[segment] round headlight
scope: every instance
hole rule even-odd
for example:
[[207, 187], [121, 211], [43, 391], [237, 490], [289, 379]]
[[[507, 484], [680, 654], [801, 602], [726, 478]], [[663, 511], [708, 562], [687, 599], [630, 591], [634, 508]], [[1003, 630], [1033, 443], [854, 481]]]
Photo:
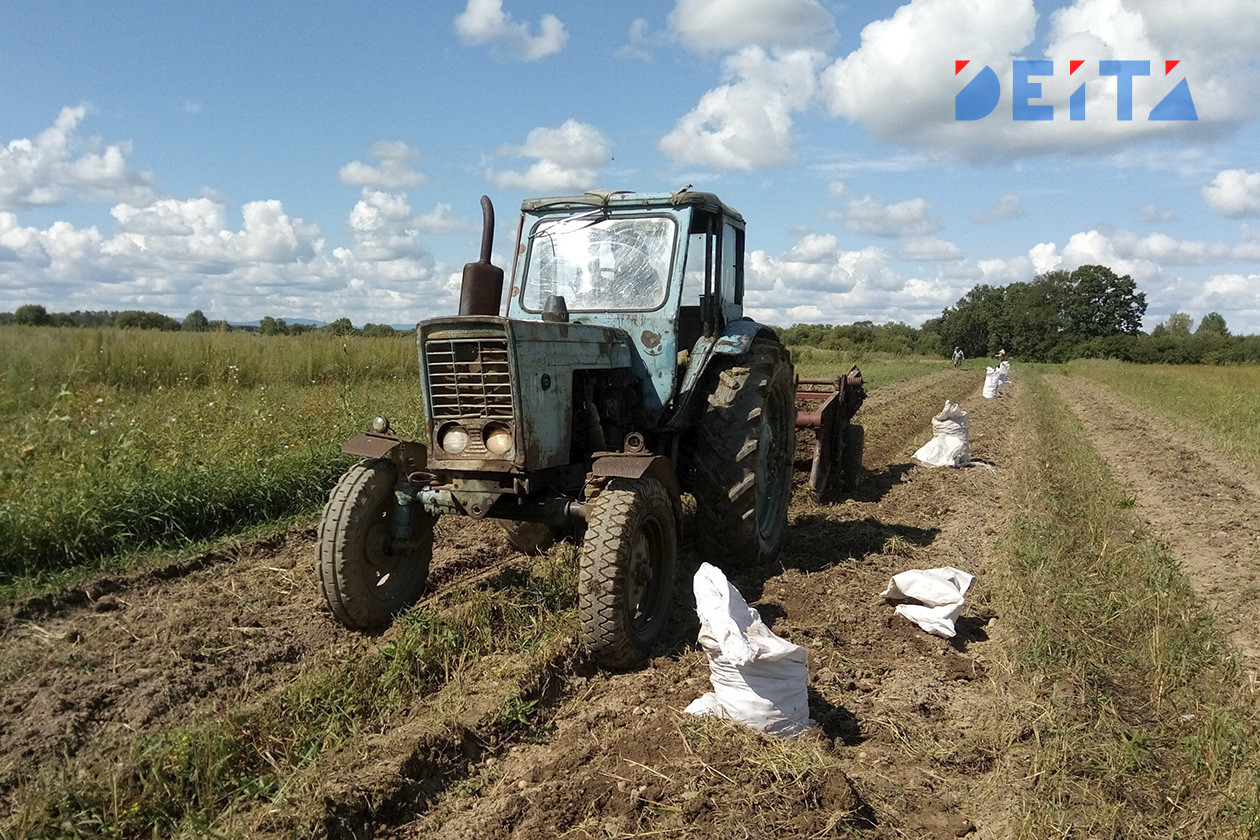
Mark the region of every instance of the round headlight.
[[391, 429], [388, 419], [383, 416], [376, 416], [373, 420], [371, 425], [373, 430], [378, 433], [388, 433]]
[[512, 450], [514, 443], [512, 431], [507, 425], [500, 423], [492, 423], [485, 426], [483, 430], [483, 442], [487, 451], [496, 455], [504, 455]]
[[458, 454], [465, 450], [470, 440], [469, 432], [456, 422], [443, 426], [438, 433], [438, 444], [445, 451], [451, 454]]

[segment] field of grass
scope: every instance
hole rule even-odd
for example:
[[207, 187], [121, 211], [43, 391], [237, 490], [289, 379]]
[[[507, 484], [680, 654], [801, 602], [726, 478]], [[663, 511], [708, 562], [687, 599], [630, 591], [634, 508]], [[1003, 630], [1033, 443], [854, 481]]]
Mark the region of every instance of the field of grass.
[[386, 413], [400, 431], [419, 433], [422, 428], [414, 341], [404, 338], [264, 337], [243, 333], [184, 333], [8, 327], [0, 331], [0, 356], [5, 362], [0, 405], [0, 589], [51, 583], [62, 570], [98, 567], [118, 555], [149, 547], [168, 547], [237, 532], [255, 524], [317, 509], [349, 459], [340, 452], [340, 443], [367, 426], [375, 413]]
[[[880, 386], [914, 378], [947, 368], [952, 364], [951, 360], [878, 353], [855, 353], [807, 347], [790, 347], [797, 375], [803, 378], [832, 378], [846, 374], [856, 364], [862, 372], [869, 391]], [[967, 367], [979, 364], [973, 360]]]
[[1105, 360], [1077, 360], [1065, 366], [1067, 374], [1090, 379], [1132, 399], [1145, 409], [1192, 431], [1224, 452], [1235, 455], [1253, 468], [1260, 467], [1260, 366], [1141, 365]]
[[[367, 426], [374, 414], [385, 413], [399, 431], [419, 437], [423, 429], [415, 346], [411, 338], [339, 337], [313, 333], [298, 336], [11, 327], [0, 330], [0, 358], [5, 359], [0, 408], [0, 594], [64, 585], [69, 575], [101, 569], [138, 550], [182, 547], [274, 520], [316, 513], [350, 458], [341, 454], [339, 444]], [[798, 371], [805, 377], [837, 377], [859, 363], [873, 388], [943, 368], [947, 361], [887, 356], [850, 357], [837, 352], [796, 348]]]
[[[1021, 387], [1027, 388], [1018, 437], [1036, 447], [1013, 465], [1019, 495], [1011, 500], [1015, 520], [1000, 544], [1005, 558], [999, 613], [1020, 630], [1009, 652], [1012, 670], [1038, 697], [1036, 713], [1027, 721], [1027, 736], [1037, 744], [1025, 778], [1031, 783], [1022, 805], [1019, 837], [1255, 837], [1260, 831], [1260, 709], [1208, 608], [1192, 590], [1178, 561], [1167, 554], [1134, 516], [1133, 500], [1118, 487], [1077, 421], [1038, 375], [1021, 377]], [[1167, 382], [1151, 376], [1147, 389], [1190, 383], [1189, 372], [1179, 371]]]

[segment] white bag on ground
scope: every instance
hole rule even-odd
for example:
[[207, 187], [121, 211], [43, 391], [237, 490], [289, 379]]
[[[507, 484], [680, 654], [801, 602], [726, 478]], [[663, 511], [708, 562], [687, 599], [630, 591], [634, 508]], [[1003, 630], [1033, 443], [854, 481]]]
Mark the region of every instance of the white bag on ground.
[[739, 721], [753, 728], [778, 736], [796, 735], [813, 725], [808, 707], [806, 650], [775, 635], [762, 621], [757, 610], [750, 607], [721, 571], [708, 563], [702, 563], [693, 582], [700, 628], [698, 640], [708, 658], [712, 691], [692, 702], [685, 710], [688, 714], [721, 716]]
[[915, 604], [900, 604], [895, 607], [896, 614], [901, 615], [929, 633], [946, 638], [952, 638], [955, 634], [955, 622], [961, 613], [965, 596], [974, 579], [972, 575], [953, 567], [943, 567], [927, 570], [910, 570], [893, 576], [887, 588], [881, 593], [882, 597], [894, 600], [907, 599], [919, 602]]
[[997, 368], [988, 367], [986, 370], [986, 379], [983, 390], [983, 394], [984, 398], [993, 398], [998, 396], [999, 376], [999, 372]]
[[997, 368], [997, 385], [999, 386], [1009, 384], [1009, 379], [1010, 361], [1002, 361]]
[[934, 438], [914, 453], [913, 458], [924, 465], [933, 467], [948, 466], [968, 466], [971, 462], [969, 443], [969, 428], [967, 414], [959, 405], [947, 400], [942, 411], [933, 418], [932, 423]]

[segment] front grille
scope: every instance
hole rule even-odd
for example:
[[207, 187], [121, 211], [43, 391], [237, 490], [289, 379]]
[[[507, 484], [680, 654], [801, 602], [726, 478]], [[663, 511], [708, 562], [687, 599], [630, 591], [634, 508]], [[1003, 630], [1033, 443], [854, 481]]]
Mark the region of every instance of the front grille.
[[425, 349], [429, 379], [429, 391], [434, 426], [450, 420], [477, 418], [511, 420], [513, 416], [513, 402], [506, 338], [461, 338], [457, 339], [432, 339], [426, 342]]

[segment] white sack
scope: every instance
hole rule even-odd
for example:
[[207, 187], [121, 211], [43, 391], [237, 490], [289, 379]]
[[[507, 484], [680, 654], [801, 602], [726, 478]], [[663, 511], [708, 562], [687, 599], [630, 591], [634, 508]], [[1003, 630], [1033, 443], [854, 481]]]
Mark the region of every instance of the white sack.
[[896, 614], [901, 615], [929, 633], [946, 638], [952, 638], [955, 634], [955, 622], [961, 613], [965, 596], [975, 578], [971, 574], [952, 567], [943, 567], [927, 570], [909, 570], [893, 576], [887, 588], [881, 593], [881, 597], [893, 600], [909, 599], [918, 602], [914, 604], [900, 604], [895, 607]]
[[993, 398], [998, 396], [998, 385], [999, 387], [998, 377], [999, 373], [997, 368], [988, 367], [986, 370], [986, 379], [983, 390], [983, 394], [984, 398]]
[[945, 466], [968, 466], [971, 462], [969, 447], [969, 427], [967, 413], [957, 404], [947, 400], [942, 411], [933, 418], [932, 423], [934, 438], [913, 454], [914, 459], [926, 466], [936, 467]]
[[1002, 361], [997, 368], [997, 385], [999, 386], [1004, 385], [1009, 383], [1009, 379], [1010, 361]]
[[696, 715], [712, 714], [737, 720], [751, 727], [779, 736], [796, 735], [813, 725], [808, 707], [806, 650], [775, 635], [762, 621], [757, 610], [750, 607], [738, 591], [715, 566], [703, 562], [694, 578], [693, 584], [700, 623], [699, 641], [708, 658], [712, 691], [692, 702], [684, 711]]

